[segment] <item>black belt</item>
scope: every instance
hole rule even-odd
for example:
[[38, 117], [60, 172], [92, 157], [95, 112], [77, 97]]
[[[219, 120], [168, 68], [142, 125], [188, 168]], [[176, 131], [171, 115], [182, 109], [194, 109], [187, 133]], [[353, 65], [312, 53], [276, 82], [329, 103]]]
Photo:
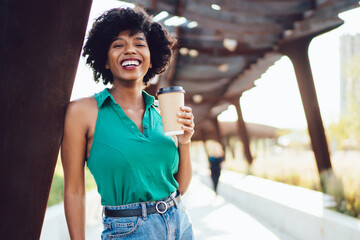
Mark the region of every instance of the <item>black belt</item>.
[[[162, 201], [163, 200], [157, 201], [155, 205], [150, 207], [146, 207], [147, 211], [147, 215], [148, 214], [158, 213], [163, 214], [169, 209], [176, 205], [175, 204], [174, 200], [170, 197], [169, 196], [166, 200]], [[142, 208], [136, 209], [123, 209], [119, 210], [111, 209], [106, 209], [105, 207], [105, 216], [110, 217], [125, 217], [142, 216]], [[175, 199], [178, 203], [180, 200], [181, 196], [182, 195], [178, 194]]]

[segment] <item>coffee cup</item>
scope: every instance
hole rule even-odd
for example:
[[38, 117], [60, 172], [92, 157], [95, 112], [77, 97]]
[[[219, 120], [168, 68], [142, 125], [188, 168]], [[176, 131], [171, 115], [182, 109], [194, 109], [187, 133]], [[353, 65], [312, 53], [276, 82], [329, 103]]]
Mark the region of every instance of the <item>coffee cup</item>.
[[163, 126], [164, 128], [164, 132], [166, 136], [175, 135], [180, 135], [184, 133], [184, 131], [182, 128], [183, 124], [178, 122], [178, 118], [177, 113], [181, 111], [180, 107], [184, 105], [184, 98], [185, 90], [180, 86], [171, 86], [169, 87], [160, 88], [157, 93], [158, 98], [159, 102], [162, 119]]

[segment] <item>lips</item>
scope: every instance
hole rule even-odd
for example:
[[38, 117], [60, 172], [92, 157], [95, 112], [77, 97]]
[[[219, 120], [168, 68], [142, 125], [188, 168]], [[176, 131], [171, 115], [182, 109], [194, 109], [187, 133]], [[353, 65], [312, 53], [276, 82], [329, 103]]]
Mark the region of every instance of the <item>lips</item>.
[[138, 59], [132, 58], [130, 59], [124, 59], [121, 63], [122, 68], [126, 69], [127, 70], [131, 70], [137, 68], [141, 63], [142, 62]]

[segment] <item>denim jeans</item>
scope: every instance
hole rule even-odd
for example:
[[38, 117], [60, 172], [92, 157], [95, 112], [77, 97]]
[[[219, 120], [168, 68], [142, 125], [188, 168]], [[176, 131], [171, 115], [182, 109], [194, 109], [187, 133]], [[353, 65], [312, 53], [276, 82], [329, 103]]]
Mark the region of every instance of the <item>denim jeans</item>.
[[118, 206], [104, 206], [104, 209], [142, 209], [142, 216], [128, 217], [103, 217], [103, 221], [104, 229], [101, 236], [102, 240], [114, 239], [149, 240], [193, 240], [194, 238], [192, 228], [192, 224], [183, 202], [180, 200], [175, 206], [169, 209], [164, 214], [155, 213], [147, 215], [146, 210], [146, 206], [154, 206], [156, 202], [137, 203]]

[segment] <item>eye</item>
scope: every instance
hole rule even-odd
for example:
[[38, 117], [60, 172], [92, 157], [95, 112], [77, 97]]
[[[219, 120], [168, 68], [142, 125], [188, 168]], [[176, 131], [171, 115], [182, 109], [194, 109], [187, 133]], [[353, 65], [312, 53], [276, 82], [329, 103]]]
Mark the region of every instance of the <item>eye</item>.
[[112, 47], [116, 48], [120, 48], [124, 46], [123, 44], [116, 44]]
[[143, 44], [136, 44], [137, 47], [145, 47], [145, 45]]

